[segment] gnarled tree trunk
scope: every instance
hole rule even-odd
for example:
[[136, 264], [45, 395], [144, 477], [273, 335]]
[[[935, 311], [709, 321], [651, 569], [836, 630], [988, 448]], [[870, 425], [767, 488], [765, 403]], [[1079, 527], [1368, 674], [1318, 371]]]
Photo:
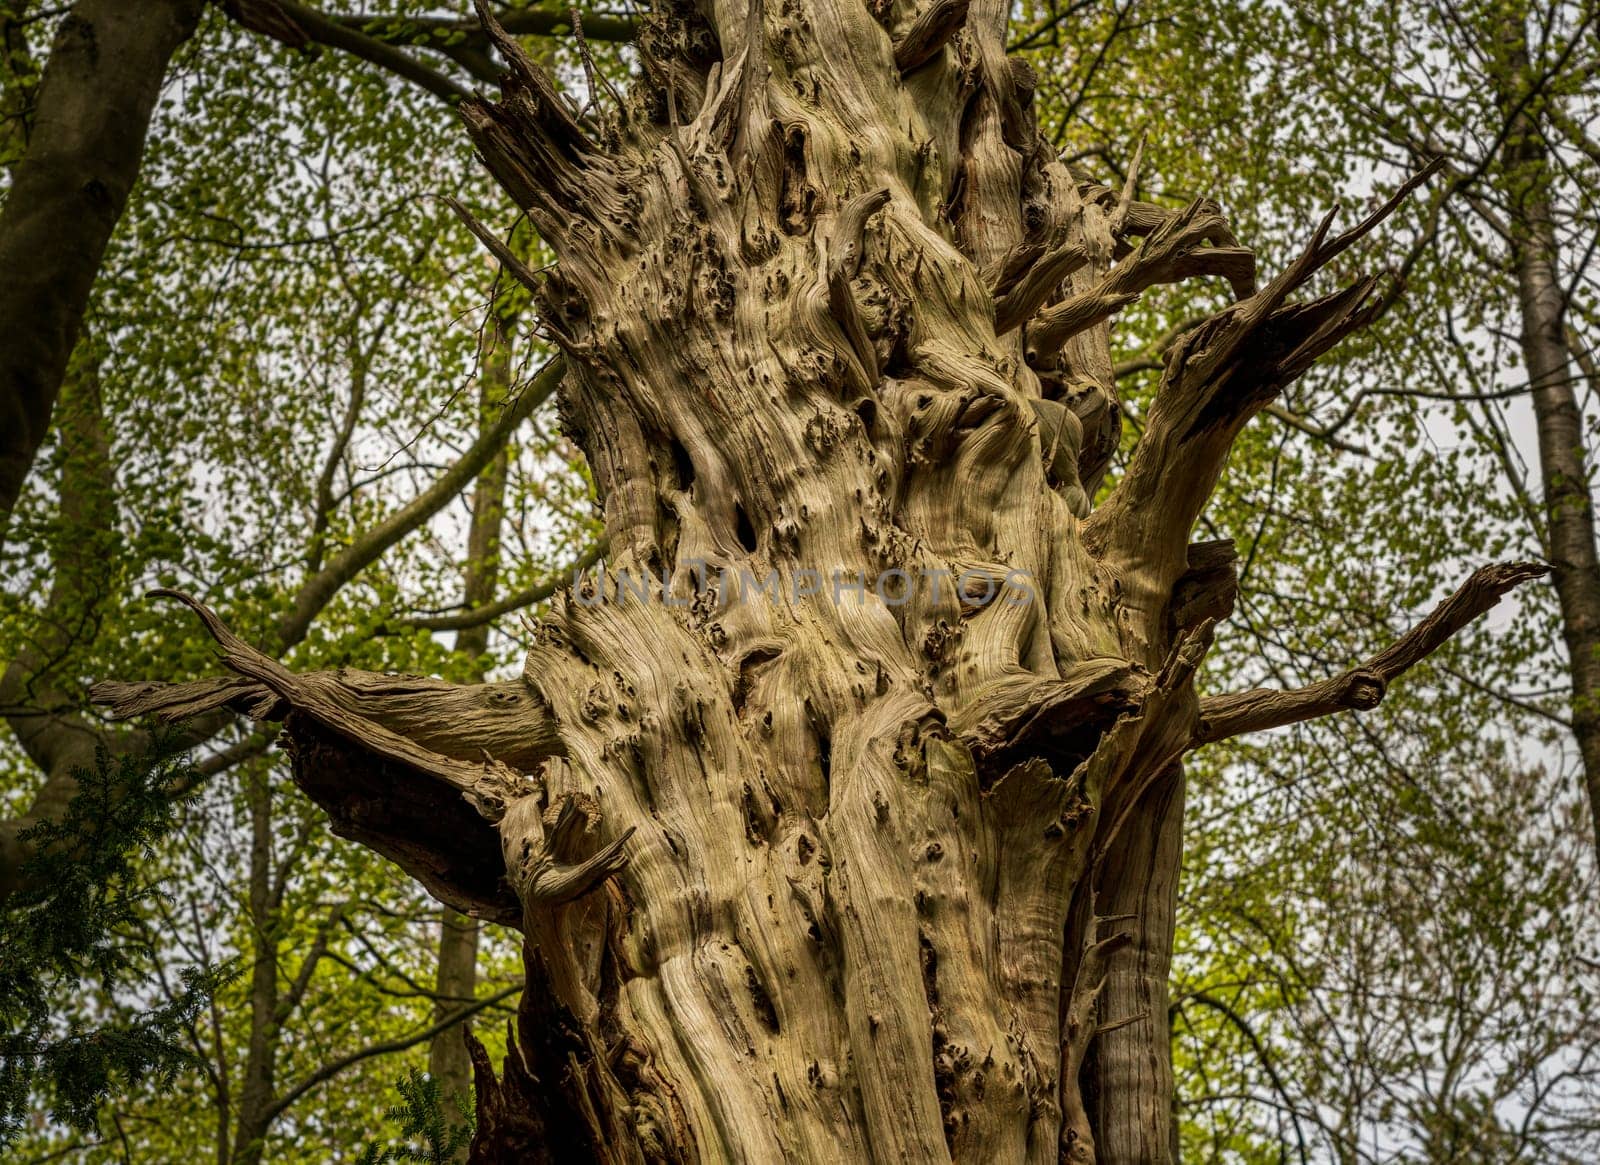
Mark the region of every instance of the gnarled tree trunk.
[[[288, 718], [299, 779], [344, 832], [395, 858], [451, 905], [522, 929], [529, 983], [501, 1073], [479, 1051], [478, 1161], [1164, 1161], [1172, 1155], [1166, 999], [1187, 748], [1239, 732], [1376, 703], [1387, 683], [1538, 567], [1489, 568], [1406, 638], [1354, 670], [1304, 690], [1198, 699], [1191, 677], [1233, 595], [1232, 546], [1187, 541], [1239, 429], [1321, 353], [1370, 318], [1373, 280], [1298, 304], [1288, 297], [1395, 205], [1337, 237], [1323, 223], [1300, 258], [1264, 290], [1213, 203], [1169, 211], [1080, 179], [1060, 164], [1032, 125], [1030, 70], [1004, 56], [1004, 3], [756, 3], [663, 6], [641, 34], [642, 75], [625, 108], [596, 126], [580, 121], [512, 40], [492, 29], [510, 68], [501, 102], [468, 101], [463, 114], [485, 161], [560, 257], [553, 271], [530, 273], [483, 231], [505, 265], [531, 285], [566, 361], [562, 414], [603, 495], [610, 559], [540, 622], [522, 682], [472, 688], [356, 673], [295, 675], [243, 644], [201, 607], [238, 679], [165, 690], [114, 684], [100, 693], [124, 712], [191, 713], [229, 703]], [[1106, 321], [1153, 283], [1203, 275], [1227, 277], [1240, 301], [1176, 342], [1142, 438], [1114, 490], [1090, 508], [1119, 437]]]

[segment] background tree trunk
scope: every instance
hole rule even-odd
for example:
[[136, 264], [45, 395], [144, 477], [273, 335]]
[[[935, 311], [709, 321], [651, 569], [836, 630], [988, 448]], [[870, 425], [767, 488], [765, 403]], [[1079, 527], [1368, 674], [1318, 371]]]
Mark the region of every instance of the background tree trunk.
[[1597, 854], [1600, 850], [1600, 571], [1589, 470], [1585, 463], [1586, 432], [1576, 393], [1576, 372], [1566, 328], [1566, 300], [1559, 269], [1560, 252], [1550, 197], [1553, 176], [1544, 136], [1528, 96], [1536, 81], [1530, 75], [1525, 11], [1511, 11], [1502, 23], [1496, 80], [1498, 101], [1510, 124], [1502, 159], [1510, 248], [1520, 310], [1520, 347], [1531, 390], [1537, 432], [1546, 526], [1546, 546], [1558, 599], [1572, 685], [1572, 729], [1580, 752]]
[[134, 5], [114, 0], [78, 0], [60, 27], [41, 81], [29, 141], [0, 214], [0, 422], [0, 516], [9, 516], [45, 434], [104, 250], [137, 176], [149, 123], [171, 57], [193, 33], [203, 6], [200, 0], [152, 0]]
[[[469, 612], [495, 600], [509, 453], [504, 447], [479, 477], [474, 487], [463, 604]], [[435, 990], [439, 998], [434, 1010], [436, 1024], [476, 996], [476, 973], [481, 923], [446, 906], [442, 911]], [[481, 428], [487, 432], [506, 405], [514, 381], [509, 318], [496, 307], [485, 324], [479, 357]], [[429, 1073], [439, 1082], [447, 1120], [456, 1112], [458, 1103], [472, 1106], [472, 1066], [460, 1024], [436, 1033], [429, 1046]], [[481, 661], [489, 648], [489, 621], [457, 630], [454, 650], [475, 660], [471, 674], [478, 680], [485, 678]]]
[[[462, 1001], [470, 1001], [476, 993], [480, 922], [445, 906], [440, 913], [440, 934], [434, 990], [438, 998], [434, 1010], [435, 1023], [441, 1022], [450, 1012], [459, 1010]], [[455, 1120], [457, 1100], [472, 1108], [472, 1068], [461, 1026], [456, 1024], [435, 1035], [429, 1043], [428, 1071], [439, 1082], [446, 1120]]]
[[279, 924], [272, 863], [272, 796], [265, 767], [255, 764], [247, 776], [246, 799], [251, 820], [248, 884], [250, 922], [254, 931], [249, 986], [251, 1025], [245, 1053], [229, 1165], [257, 1165], [264, 1157], [270, 1120], [269, 1109], [277, 1098], [276, 1075], [281, 1028], [279, 989]]

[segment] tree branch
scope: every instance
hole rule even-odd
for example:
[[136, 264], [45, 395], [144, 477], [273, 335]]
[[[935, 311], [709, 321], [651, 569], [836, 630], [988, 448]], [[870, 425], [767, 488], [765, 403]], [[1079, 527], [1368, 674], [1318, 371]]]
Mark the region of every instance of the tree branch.
[[554, 720], [525, 681], [461, 685], [421, 677], [385, 675], [348, 669], [297, 674], [240, 640], [211, 611], [186, 595], [158, 591], [193, 608], [222, 650], [223, 664], [241, 676], [179, 685], [108, 683], [97, 684], [90, 695], [119, 718], [152, 714], [175, 720], [227, 706], [259, 719], [284, 720], [296, 784], [328, 813], [334, 831], [392, 860], [441, 901], [470, 916], [518, 925], [522, 912], [506, 881], [494, 827], [508, 804], [538, 789], [520, 774], [561, 749]]
[[523, 984], [517, 984], [495, 994], [453, 1011], [440, 1021], [412, 1035], [374, 1044], [326, 1063], [270, 1104], [263, 1115], [263, 1122], [268, 1123], [287, 1110], [308, 1092], [326, 1082], [353, 1065], [376, 1056], [400, 1052], [423, 1043], [467, 1018], [523, 990]]
[[603, 537], [585, 551], [564, 571], [490, 603], [449, 614], [409, 617], [401, 621], [404, 626], [427, 629], [432, 631], [463, 630], [483, 626], [508, 613], [526, 608], [543, 601], [559, 591], [570, 580], [571, 576], [592, 566], [608, 551], [608, 540]]
[[1314, 439], [1326, 442], [1329, 446], [1340, 451], [1362, 456], [1370, 456], [1370, 450], [1363, 446], [1346, 441], [1339, 437], [1333, 429], [1323, 427], [1275, 403], [1269, 403], [1263, 410], [1265, 414], [1270, 416]]
[[1088, 251], [1080, 245], [1063, 244], [1043, 255], [1013, 282], [1012, 288], [997, 298], [995, 309], [995, 333], [1002, 335], [1021, 324], [1037, 311], [1060, 284], [1089, 260]]
[[[495, 796], [521, 784], [504, 767], [530, 768], [560, 747], [552, 720], [523, 680], [464, 686], [418, 676], [396, 676], [350, 669], [297, 673], [239, 639], [210, 609], [182, 592], [156, 589], [150, 595], [176, 599], [193, 609], [221, 650], [221, 662], [247, 682], [215, 680], [183, 685], [100, 683], [90, 691], [95, 702], [110, 705], [117, 717], [151, 713], [174, 719], [195, 714], [196, 709], [228, 705], [259, 719], [282, 720], [294, 711], [386, 760], [399, 763], [451, 786], [475, 800], [493, 817]], [[195, 701], [197, 691], [210, 695], [205, 703]]]
[[301, 49], [312, 42], [340, 50], [384, 69], [453, 104], [472, 96], [470, 91], [453, 80], [396, 47], [293, 0], [230, 0], [223, 7], [229, 16], [246, 28], [270, 37], [291, 48]]
[[[1201, 199], [1153, 228], [1141, 247], [1110, 271], [1097, 286], [1045, 309], [1030, 323], [1029, 340], [1041, 353], [1054, 354], [1072, 336], [1091, 327], [1133, 302], [1149, 287], [1204, 275], [1225, 276], [1239, 293], [1253, 292], [1256, 266], [1254, 252], [1235, 245], [1210, 245], [1214, 240], [1231, 238], [1231, 232], [1215, 203]], [[1120, 207], [1124, 219], [1130, 218], [1130, 208]]]
[[895, 65], [903, 75], [931, 60], [965, 22], [971, 0], [935, 0], [930, 6], [919, 14], [906, 34], [895, 46]]
[[1403, 184], [1390, 199], [1350, 230], [1330, 238], [1332, 212], [1321, 222], [1299, 257], [1264, 289], [1222, 311], [1180, 337], [1170, 349], [1144, 433], [1133, 452], [1126, 472], [1103, 504], [1086, 520], [1084, 544], [1125, 574], [1130, 605], [1142, 613], [1148, 630], [1155, 634], [1170, 587], [1182, 571], [1189, 532], [1213, 490], [1231, 448], [1244, 424], [1345, 336], [1369, 323], [1383, 303], [1374, 294], [1379, 279], [1368, 276], [1339, 291], [1305, 303], [1290, 303], [1288, 297], [1394, 211], [1406, 196], [1439, 167], [1433, 164]]
[[[331, 18], [343, 25], [358, 30], [368, 37], [390, 44], [434, 48], [447, 52], [449, 43], [467, 43], [479, 48], [487, 47], [489, 42], [481, 24], [477, 20], [435, 16], [400, 16], [376, 14], [355, 14]], [[518, 8], [500, 11], [496, 16], [504, 29], [514, 35], [556, 37], [575, 35], [575, 30], [569, 13], [536, 8]], [[633, 41], [638, 33], [638, 23], [629, 17], [580, 12], [582, 35], [585, 40], [623, 44]]]
[[[1303, 1165], [1308, 1161], [1307, 1145], [1301, 1125], [1299, 1113], [1261, 1038], [1237, 1010], [1221, 999], [1203, 991], [1196, 991], [1187, 997], [1218, 1012], [1244, 1036], [1280, 1099], [1293, 1124], [1300, 1158]], [[1181, 1001], [1173, 1006], [1181, 1010]]]
[[316, 931], [312, 943], [303, 956], [300, 967], [274, 1010], [273, 1022], [281, 1027], [289, 1021], [305, 996], [318, 966], [327, 954], [331, 935], [352, 903], [347, 900], [336, 903], [330, 908]]
[[1471, 622], [1495, 606], [1501, 597], [1517, 586], [1550, 573], [1543, 563], [1519, 562], [1483, 566], [1420, 623], [1393, 644], [1361, 664], [1341, 674], [1295, 690], [1256, 689], [1203, 699], [1192, 747], [1348, 710], [1369, 710], [1380, 704], [1389, 684], [1434, 651]]
[[543, 233], [552, 233], [576, 212], [607, 231], [610, 225], [596, 215], [596, 189], [591, 168], [595, 155], [593, 142], [549, 75], [523, 51], [515, 38], [500, 24], [484, 0], [475, 0], [475, 7], [492, 43], [506, 61], [507, 69], [500, 81], [502, 99], [498, 102], [475, 98], [462, 104], [461, 116], [488, 169]]
[[300, 588], [293, 607], [279, 627], [279, 651], [286, 650], [304, 637], [312, 621], [343, 585], [457, 496], [491, 461], [519, 424], [554, 393], [566, 371], [564, 357], [553, 358], [506, 408], [493, 426], [486, 429], [461, 457], [416, 498], [364, 534]]

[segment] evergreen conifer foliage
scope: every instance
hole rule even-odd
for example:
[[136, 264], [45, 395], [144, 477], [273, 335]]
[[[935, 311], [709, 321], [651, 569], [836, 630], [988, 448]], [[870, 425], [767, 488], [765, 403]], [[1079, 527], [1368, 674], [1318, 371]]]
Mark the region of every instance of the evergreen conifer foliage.
[[37, 1097], [46, 1099], [52, 1119], [84, 1132], [94, 1127], [99, 1105], [121, 1084], [153, 1077], [170, 1081], [191, 1059], [184, 1029], [228, 972], [226, 966], [182, 968], [183, 990], [173, 998], [118, 1023], [97, 1023], [94, 997], [136, 993], [157, 952], [131, 935], [143, 901], [161, 890], [145, 869], [197, 785], [196, 772], [185, 758], [163, 743], [150, 752], [113, 758], [100, 751], [93, 768], [78, 770], [79, 791], [62, 819], [34, 825], [27, 839], [34, 844], [25, 886], [7, 901], [0, 923], [0, 1146], [16, 1135]]

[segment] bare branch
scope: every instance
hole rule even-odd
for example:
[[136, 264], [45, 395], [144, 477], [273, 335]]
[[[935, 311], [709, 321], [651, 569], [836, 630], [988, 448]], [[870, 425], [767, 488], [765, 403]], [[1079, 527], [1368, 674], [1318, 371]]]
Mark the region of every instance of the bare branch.
[[1440, 647], [1464, 627], [1497, 604], [1500, 598], [1518, 585], [1547, 575], [1550, 568], [1542, 563], [1518, 562], [1483, 566], [1418, 625], [1390, 646], [1355, 668], [1302, 688], [1289, 690], [1258, 689], [1202, 699], [1201, 714], [1192, 747], [1348, 710], [1369, 710], [1381, 702], [1389, 684]]
[[532, 606], [553, 596], [576, 574], [594, 565], [608, 551], [608, 539], [601, 538], [574, 561], [569, 568], [522, 590], [507, 595], [491, 603], [450, 614], [408, 617], [402, 621], [403, 625], [437, 631], [469, 629], [484, 625], [506, 614]]
[[1045, 254], [1014, 279], [1014, 287], [998, 299], [995, 306], [995, 335], [1005, 334], [1031, 317], [1065, 279], [1088, 262], [1088, 251], [1079, 245], [1063, 244]]
[[507, 71], [500, 77], [501, 101], [475, 97], [462, 103], [460, 113], [483, 161], [500, 184], [548, 237], [578, 213], [600, 227], [604, 216], [596, 217], [595, 145], [547, 73], [523, 51], [482, 0], [474, 2], [492, 43], [507, 62]]
[[[1072, 336], [1086, 330], [1133, 302], [1149, 287], [1204, 275], [1222, 275], [1239, 290], [1253, 286], [1256, 265], [1254, 253], [1243, 247], [1209, 244], [1219, 235], [1229, 231], [1215, 202], [1195, 200], [1181, 213], [1167, 219], [1147, 236], [1142, 246], [1110, 272], [1093, 289], [1070, 297], [1040, 313], [1030, 326], [1029, 341], [1041, 352], [1052, 355]], [[1127, 220], [1131, 204], [1120, 204], [1114, 213]]]
[[1340, 451], [1362, 456], [1370, 456], [1370, 450], [1363, 446], [1349, 442], [1341, 438], [1330, 428], [1325, 428], [1275, 403], [1266, 405], [1263, 411], [1270, 416], [1314, 439], [1326, 442], [1329, 446]]
[[517, 925], [521, 911], [505, 880], [493, 826], [510, 804], [538, 790], [515, 769], [530, 769], [560, 748], [552, 718], [532, 689], [520, 680], [494, 684], [455, 685], [426, 678], [344, 670], [297, 674], [241, 641], [205, 606], [176, 592], [160, 592], [192, 607], [222, 649], [224, 663], [248, 682], [217, 680], [160, 689], [152, 685], [102, 684], [91, 695], [121, 715], [137, 713], [179, 717], [196, 709], [232, 705], [258, 717], [284, 719], [297, 785], [328, 812], [334, 832], [365, 845], [398, 864], [441, 901], [466, 914]]
[[1113, 236], [1119, 236], [1123, 233], [1129, 217], [1137, 187], [1139, 172], [1146, 143], [1146, 135], [1141, 134], [1125, 177], [1123, 188], [1116, 207], [1108, 218], [1107, 225], [1108, 229]]
[[[497, 685], [455, 685], [422, 677], [392, 676], [346, 669], [330, 672], [296, 673], [238, 638], [209, 608], [182, 592], [156, 589], [150, 596], [174, 598], [194, 610], [221, 650], [222, 663], [252, 683], [243, 689], [217, 682], [206, 702], [219, 701], [224, 691], [258, 717], [280, 719], [296, 711], [382, 757], [446, 782], [492, 810], [495, 796], [521, 783], [504, 768], [507, 761], [529, 766], [556, 749], [548, 717], [529, 689], [519, 681]], [[120, 714], [131, 710], [172, 714], [158, 689], [137, 685], [101, 684], [91, 691], [96, 702], [114, 704]], [[196, 706], [196, 685], [177, 685], [166, 690], [178, 699], [180, 713]]]
[[539, 284], [537, 273], [530, 269], [515, 252], [455, 198], [447, 196], [443, 200], [502, 266], [531, 291], [537, 291]]
[[[1244, 424], [1345, 336], [1367, 325], [1386, 304], [1375, 293], [1380, 280], [1368, 276], [1339, 291], [1304, 303], [1288, 303], [1289, 296], [1396, 209], [1401, 199], [1439, 167], [1432, 164], [1407, 182], [1379, 208], [1350, 230], [1329, 239], [1333, 212], [1324, 218], [1297, 259], [1263, 290], [1225, 309], [1178, 339], [1166, 356], [1164, 372], [1143, 435], [1119, 484], [1085, 524], [1085, 543], [1103, 558], [1138, 568], [1141, 592], [1132, 598], [1154, 630], [1169, 587], [1184, 568], [1183, 556], [1191, 527], [1212, 492], [1233, 443]], [[1159, 514], [1156, 529], [1149, 519]]]
[[[637, 829], [631, 825], [607, 845], [597, 848], [594, 844], [600, 816], [591, 798], [568, 796], [561, 801], [553, 822], [547, 830], [540, 825], [519, 825], [510, 815], [501, 833], [505, 841], [507, 872], [527, 910], [545, 910], [587, 895], [629, 862], [624, 849]], [[512, 810], [512, 814], [539, 815], [549, 822], [549, 815], [530, 799]], [[543, 835], [542, 843], [527, 847], [524, 840], [530, 835]]]
[[371, 1045], [328, 1062], [286, 1091], [269, 1105], [263, 1119], [267, 1121], [273, 1120], [298, 1102], [302, 1096], [356, 1064], [373, 1057], [395, 1053], [427, 1042], [440, 1032], [447, 1030], [469, 1017], [521, 991], [524, 987], [519, 983], [473, 1003], [454, 1010], [431, 1026], [407, 1036]]
[[292, 608], [279, 627], [279, 651], [285, 650], [304, 637], [313, 619], [343, 586], [403, 538], [414, 531], [452, 500], [487, 466], [514, 431], [534, 410], [554, 393], [565, 373], [565, 359], [558, 357], [550, 361], [506, 408], [493, 426], [483, 431], [471, 447], [421, 494], [362, 535], [301, 587]]
[[538, 123], [553, 140], [580, 149], [588, 149], [591, 144], [586, 133], [572, 111], [561, 97], [555, 84], [549, 76], [522, 48], [484, 0], [474, 0], [475, 8], [491, 42], [506, 60], [510, 71], [504, 81], [509, 100], [513, 93], [520, 92], [533, 99], [530, 111], [538, 118]]
[[390, 44], [367, 35], [295, 0], [234, 0], [223, 7], [232, 18], [245, 27], [268, 36], [292, 48], [300, 49], [313, 42], [340, 50], [384, 69], [453, 104], [469, 98], [471, 92], [450, 78]]

